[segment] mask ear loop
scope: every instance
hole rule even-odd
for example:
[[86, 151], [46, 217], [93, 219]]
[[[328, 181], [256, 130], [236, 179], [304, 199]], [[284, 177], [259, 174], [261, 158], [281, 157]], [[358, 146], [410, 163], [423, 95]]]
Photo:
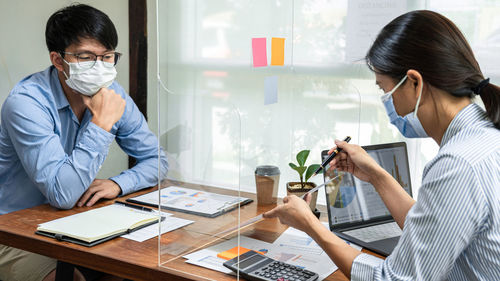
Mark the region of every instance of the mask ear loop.
[[[60, 53], [59, 54], [59, 55], [64, 62], [69, 66], [69, 62], [68, 62], [64, 59]], [[69, 77], [65, 72], [63, 67], [63, 71], [62, 71], [64, 75], [66, 78], [67, 79], [69, 79]]]
[[384, 102], [388, 100], [399, 87], [406, 81], [407, 77], [407, 75], [405, 75], [396, 85], [393, 89], [389, 91], [382, 96], [382, 99]]
[[423, 83], [422, 81], [422, 85], [420, 89], [419, 96], [417, 99], [417, 101], [414, 112], [414, 117], [417, 117], [417, 113], [419, 106], [422, 95], [423, 89]]
[[403, 76], [403, 78], [392, 90], [387, 93], [387, 94], [391, 95], [406, 81], [407, 77], [407, 76], [406, 74], [404, 78]]

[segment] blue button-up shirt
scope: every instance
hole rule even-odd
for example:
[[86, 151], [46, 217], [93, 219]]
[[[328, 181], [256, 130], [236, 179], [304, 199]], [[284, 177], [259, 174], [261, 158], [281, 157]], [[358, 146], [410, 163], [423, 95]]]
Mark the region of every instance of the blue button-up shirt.
[[420, 190], [418, 200], [407, 214], [402, 235], [397, 246], [392, 253], [385, 261], [366, 254], [359, 255], [354, 261], [351, 271], [351, 280], [500, 280], [500, 132], [487, 117], [485, 111], [475, 104], [470, 104], [459, 112], [452, 121], [444, 134], [437, 156], [426, 165]]
[[[114, 139], [127, 154], [137, 159], [137, 165], [110, 179], [117, 183], [125, 194], [150, 186], [156, 185], [158, 181], [158, 138], [149, 130], [146, 120], [133, 101], [116, 81], [109, 88], [122, 96], [126, 101], [125, 112], [109, 133], [91, 122], [92, 114], [86, 109], [81, 123], [75, 116], [65, 96], [55, 68], [51, 66], [45, 70], [26, 77], [15, 86], [3, 104], [1, 112], [0, 139], [0, 215], [49, 202], [54, 207], [66, 209], [73, 207], [95, 178], [108, 153], [109, 147]], [[167, 161], [162, 150], [161, 155], [162, 177], [167, 173]]]

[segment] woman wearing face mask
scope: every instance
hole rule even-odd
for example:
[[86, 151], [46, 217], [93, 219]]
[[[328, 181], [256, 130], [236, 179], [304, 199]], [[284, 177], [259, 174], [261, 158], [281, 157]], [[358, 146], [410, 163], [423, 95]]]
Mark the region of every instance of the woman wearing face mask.
[[[376, 75], [376, 82], [385, 93], [381, 98], [390, 120], [404, 136], [411, 138], [432, 137], [440, 147], [438, 154], [425, 166], [418, 202], [411, 198], [391, 175], [384, 170], [359, 146], [342, 142], [335, 143], [344, 150], [330, 163], [332, 169], [353, 173], [359, 179], [370, 182], [375, 188], [403, 232], [396, 249], [385, 261], [353, 249], [323, 226], [310, 211], [306, 202], [295, 196], [286, 197], [283, 204], [263, 215], [268, 218], [277, 217], [284, 223], [306, 232], [324, 249], [345, 275], [355, 280], [500, 280], [500, 88], [492, 84], [483, 75], [469, 45], [457, 27], [442, 15], [429, 11], [413, 11], [398, 17], [382, 29], [366, 56], [367, 63]], [[478, 95], [483, 100], [486, 111], [473, 102]]]

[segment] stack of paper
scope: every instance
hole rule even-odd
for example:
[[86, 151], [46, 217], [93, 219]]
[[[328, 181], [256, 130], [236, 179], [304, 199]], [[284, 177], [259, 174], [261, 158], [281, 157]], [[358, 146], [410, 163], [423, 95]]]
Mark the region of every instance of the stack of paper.
[[[301, 267], [319, 274], [319, 279], [322, 280], [338, 269], [328, 256], [313, 239], [303, 232], [290, 227], [272, 244], [263, 241], [257, 240], [240, 235], [240, 242], [239, 246], [249, 249], [266, 253], [268, 257], [287, 263]], [[238, 238], [236, 237], [230, 240], [184, 256], [187, 260], [186, 262], [192, 264], [223, 272], [229, 274], [234, 274], [231, 270], [222, 265], [226, 260], [217, 257], [217, 253], [225, 251], [234, 247], [238, 246]], [[349, 244], [355, 249], [362, 250], [358, 245]]]

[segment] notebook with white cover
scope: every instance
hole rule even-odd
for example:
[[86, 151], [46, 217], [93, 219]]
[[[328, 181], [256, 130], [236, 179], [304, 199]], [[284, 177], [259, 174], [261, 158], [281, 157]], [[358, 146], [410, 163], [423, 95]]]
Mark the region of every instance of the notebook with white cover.
[[54, 238], [61, 241], [67, 241], [86, 246], [92, 246], [133, 231], [158, 222], [159, 216], [156, 212], [149, 212], [126, 206], [119, 204], [113, 204], [103, 207], [94, 209], [84, 212], [43, 223], [38, 226], [36, 233], [42, 235]]

